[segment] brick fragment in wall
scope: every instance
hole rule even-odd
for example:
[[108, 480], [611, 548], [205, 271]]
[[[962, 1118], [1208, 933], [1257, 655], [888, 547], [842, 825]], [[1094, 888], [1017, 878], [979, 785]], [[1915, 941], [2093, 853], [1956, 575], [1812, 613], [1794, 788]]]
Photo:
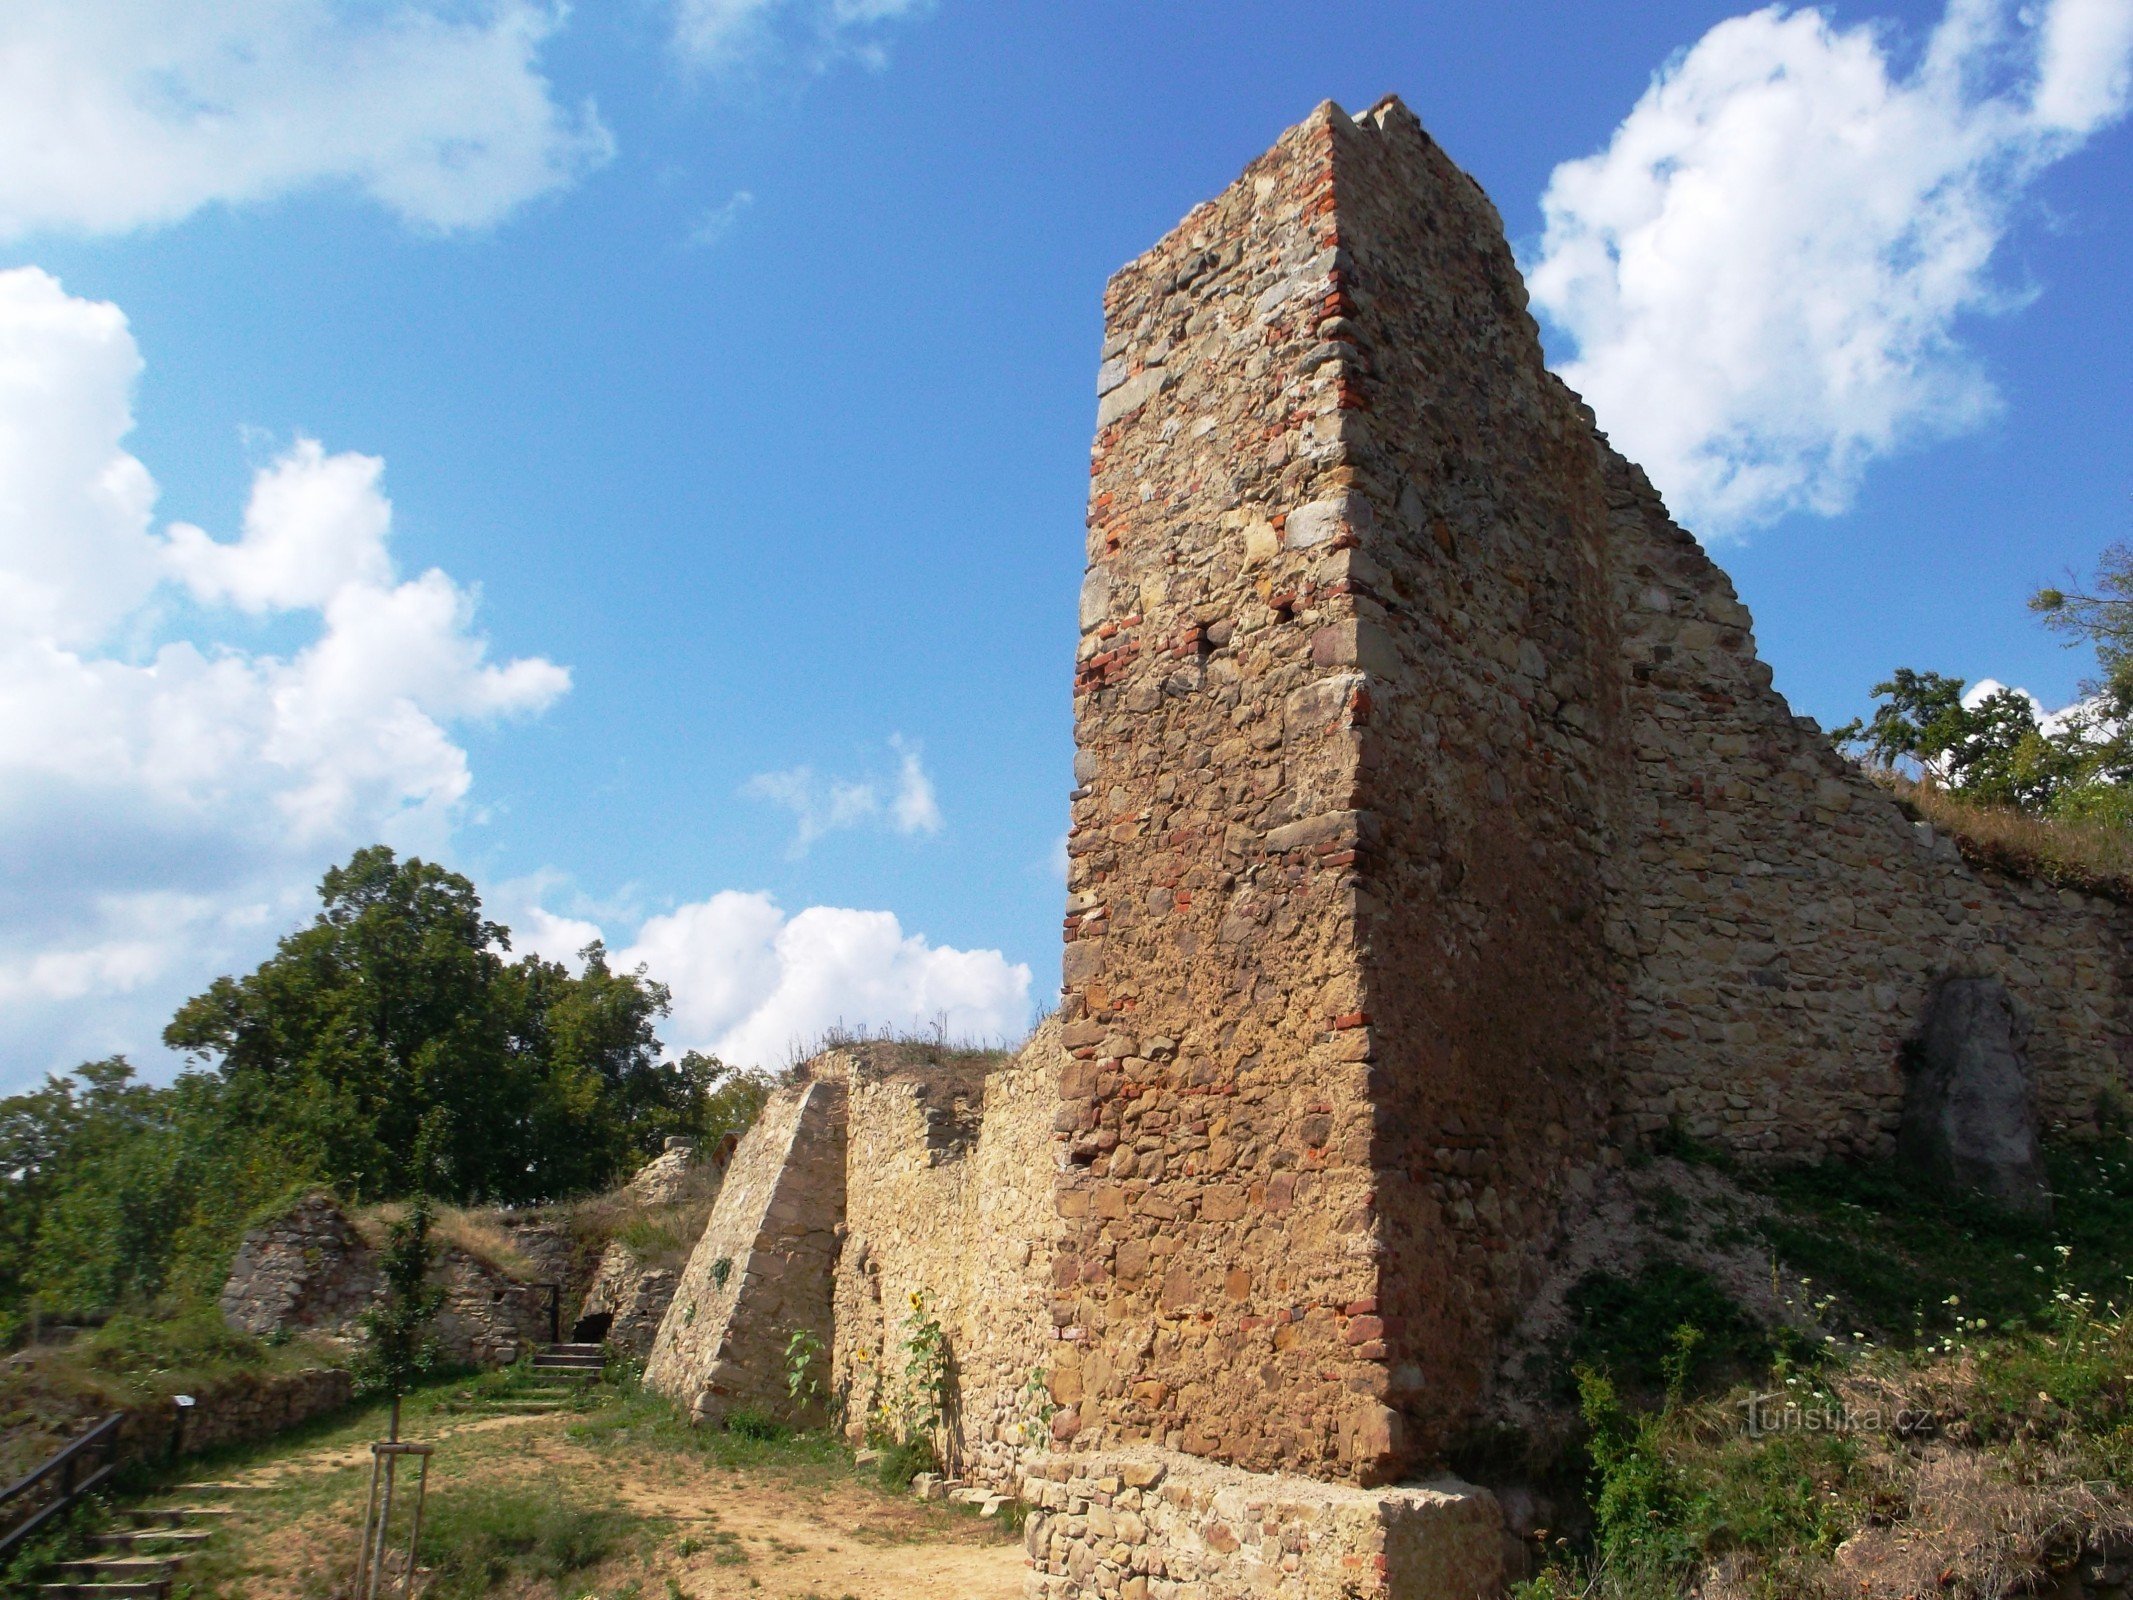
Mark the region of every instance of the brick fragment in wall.
[[799, 1421], [820, 1421], [819, 1415], [797, 1416], [787, 1387], [786, 1350], [794, 1333], [810, 1332], [827, 1350], [833, 1338], [831, 1276], [844, 1209], [846, 1095], [844, 1083], [824, 1075], [777, 1089], [733, 1154], [712, 1212], [661, 1321], [645, 1371], [646, 1385], [685, 1406], [698, 1421], [714, 1422], [742, 1406]]

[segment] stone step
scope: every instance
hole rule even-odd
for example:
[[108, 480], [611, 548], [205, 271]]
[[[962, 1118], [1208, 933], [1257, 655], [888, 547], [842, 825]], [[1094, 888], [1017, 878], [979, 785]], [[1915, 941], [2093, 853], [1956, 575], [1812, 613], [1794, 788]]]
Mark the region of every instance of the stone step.
[[567, 1385], [592, 1385], [601, 1382], [602, 1373], [599, 1369], [571, 1368], [535, 1368], [534, 1376], [546, 1383], [559, 1383]]
[[187, 1494], [246, 1495], [274, 1493], [273, 1486], [268, 1484], [225, 1481], [202, 1481], [182, 1484], [177, 1487]]
[[69, 1560], [53, 1563], [49, 1570], [62, 1579], [70, 1581], [103, 1578], [154, 1580], [172, 1577], [189, 1557], [184, 1554], [153, 1556], [120, 1556]]
[[197, 1523], [216, 1525], [236, 1515], [230, 1508], [202, 1506], [173, 1506], [169, 1507], [134, 1508], [123, 1511], [120, 1515], [137, 1527], [166, 1527], [175, 1528]]
[[129, 1550], [143, 1549], [155, 1551], [187, 1550], [205, 1543], [213, 1536], [209, 1532], [184, 1530], [173, 1528], [147, 1528], [129, 1532], [93, 1534], [91, 1541], [96, 1547]]
[[598, 1342], [559, 1342], [545, 1347], [538, 1354], [587, 1355], [597, 1357], [604, 1356], [605, 1346]]
[[172, 1579], [166, 1578], [144, 1581], [39, 1583], [35, 1588], [40, 1600], [126, 1600], [130, 1597], [145, 1597], [149, 1600], [162, 1600], [170, 1594]]
[[565, 1367], [597, 1369], [605, 1365], [604, 1358], [598, 1354], [583, 1354], [572, 1352], [540, 1352], [532, 1358], [531, 1365], [536, 1368], [553, 1367]]

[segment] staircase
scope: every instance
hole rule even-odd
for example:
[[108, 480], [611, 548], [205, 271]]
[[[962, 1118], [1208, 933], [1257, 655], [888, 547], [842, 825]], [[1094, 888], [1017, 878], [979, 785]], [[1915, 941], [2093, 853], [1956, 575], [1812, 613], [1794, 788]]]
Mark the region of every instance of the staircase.
[[545, 1379], [572, 1382], [596, 1383], [600, 1380], [605, 1364], [604, 1346], [598, 1343], [554, 1343], [536, 1352], [531, 1361], [532, 1371]]
[[[187, 1504], [125, 1509], [116, 1515], [124, 1530], [93, 1535], [93, 1556], [55, 1563], [47, 1569], [50, 1576], [36, 1585], [37, 1600], [166, 1600], [187, 1561], [204, 1548], [216, 1530], [229, 1524], [239, 1513], [224, 1504]], [[197, 1483], [181, 1486], [188, 1496], [224, 1497], [260, 1491], [257, 1486], [231, 1483]]]

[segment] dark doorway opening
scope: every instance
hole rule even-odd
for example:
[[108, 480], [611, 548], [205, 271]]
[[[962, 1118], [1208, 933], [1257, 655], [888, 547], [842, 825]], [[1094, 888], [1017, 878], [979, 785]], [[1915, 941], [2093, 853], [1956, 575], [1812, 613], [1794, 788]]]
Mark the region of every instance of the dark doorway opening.
[[612, 1312], [599, 1312], [581, 1318], [573, 1325], [570, 1342], [588, 1344], [602, 1343], [607, 1337], [613, 1320]]

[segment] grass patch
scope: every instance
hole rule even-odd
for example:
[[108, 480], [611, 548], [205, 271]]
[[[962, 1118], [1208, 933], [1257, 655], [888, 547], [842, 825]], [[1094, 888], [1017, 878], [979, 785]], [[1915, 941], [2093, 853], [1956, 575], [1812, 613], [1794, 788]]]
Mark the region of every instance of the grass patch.
[[[2086, 1548], [2133, 1536], [2133, 1142], [2048, 1146], [2057, 1210], [2049, 1225], [2008, 1217], [1974, 1201], [1930, 1195], [1892, 1166], [1827, 1166], [1734, 1176], [1772, 1203], [1757, 1227], [1829, 1331], [1821, 1347], [1757, 1333], [1712, 1282], [1684, 1266], [1652, 1266], [1633, 1279], [1589, 1279], [1572, 1297], [1574, 1328], [1564, 1360], [1576, 1370], [1588, 1493], [1578, 1526], [1555, 1546], [1543, 1572], [1514, 1591], [1524, 1600], [1657, 1600], [1702, 1592], [1749, 1600], [1932, 1593], [1986, 1600], [2030, 1591]], [[1698, 1389], [1730, 1371], [1732, 1386]]]
[[2003, 807], [1973, 804], [1936, 787], [1912, 782], [1894, 773], [1871, 772], [1873, 779], [1891, 792], [1908, 814], [1951, 836], [1963, 857], [1975, 866], [2133, 904], [2133, 831], [2108, 821], [2040, 816]]
[[230, 1329], [212, 1304], [192, 1303], [150, 1311], [125, 1311], [63, 1345], [40, 1346], [17, 1354], [0, 1371], [0, 1479], [9, 1479], [39, 1463], [91, 1418], [128, 1408], [160, 1406], [174, 1394], [207, 1392], [244, 1375], [268, 1376], [304, 1368], [337, 1365], [346, 1357], [322, 1342], [303, 1337], [280, 1341], [260, 1340]]
[[1833, 1295], [1846, 1320], [1880, 1342], [1913, 1341], [1983, 1317], [1995, 1328], [2035, 1327], [2050, 1316], [2062, 1290], [2109, 1301], [2133, 1276], [2133, 1142], [2118, 1139], [2080, 1143], [2052, 1142], [2045, 1151], [2056, 1203], [2050, 1223], [2010, 1216], [1971, 1196], [1950, 1196], [1929, 1189], [1892, 1163], [1784, 1168], [1751, 1180], [1778, 1208], [1760, 1227], [1765, 1241], [1790, 1272], [1807, 1275], [1811, 1296]]
[[527, 1485], [472, 1482], [437, 1486], [429, 1495], [420, 1543], [420, 1561], [435, 1573], [427, 1593], [437, 1600], [474, 1600], [508, 1584], [566, 1578], [594, 1567], [639, 1545], [651, 1521], [610, 1507], [585, 1505], [555, 1484]]
[[783, 1424], [759, 1410], [744, 1407], [736, 1409], [725, 1418], [723, 1425], [726, 1431], [744, 1439], [762, 1443], [773, 1443], [785, 1439], [790, 1431]]
[[851, 1473], [851, 1455], [839, 1440], [825, 1432], [772, 1429], [742, 1431], [726, 1428], [694, 1426], [666, 1398], [632, 1386], [569, 1425], [569, 1438], [606, 1453], [647, 1455], [673, 1453], [699, 1458], [718, 1469], [738, 1473], [774, 1472], [800, 1483], [823, 1485]]
[[884, 1439], [877, 1444], [879, 1455], [875, 1465], [877, 1477], [883, 1486], [898, 1491], [907, 1489], [915, 1477], [922, 1472], [936, 1472], [940, 1469], [937, 1456], [931, 1441], [920, 1436], [902, 1440]]
[[[1670, 1362], [1683, 1367], [1683, 1381], [1696, 1388], [1718, 1374], [1735, 1376], [1744, 1368], [1762, 1369], [1776, 1352], [1772, 1337], [1741, 1309], [1709, 1275], [1693, 1266], [1655, 1259], [1630, 1278], [1595, 1272], [1580, 1282], [1566, 1301], [1573, 1322], [1562, 1370], [1567, 1385], [1579, 1366], [1603, 1373], [1618, 1385], [1639, 1393], [1657, 1391], [1667, 1379]], [[1687, 1326], [1699, 1335], [1685, 1355], [1680, 1349], [1678, 1331]]]

